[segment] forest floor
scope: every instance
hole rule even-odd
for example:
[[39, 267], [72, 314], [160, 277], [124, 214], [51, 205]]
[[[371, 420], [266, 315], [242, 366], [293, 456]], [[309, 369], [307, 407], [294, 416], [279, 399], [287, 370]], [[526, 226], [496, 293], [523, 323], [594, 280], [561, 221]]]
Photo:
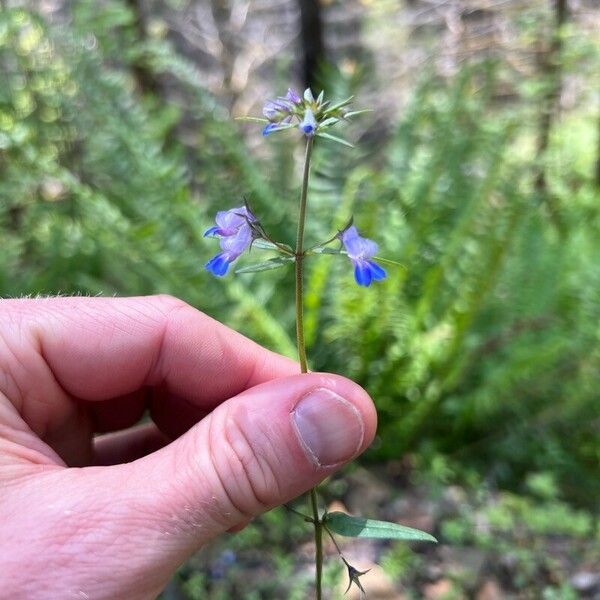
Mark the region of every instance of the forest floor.
[[[387, 542], [378, 540], [337, 539], [345, 558], [360, 571], [369, 570], [361, 579], [368, 600], [500, 600], [567, 600], [600, 598], [600, 541], [597, 518], [588, 511], [575, 508], [560, 500], [551, 476], [544, 474], [535, 475], [527, 483], [527, 493], [522, 495], [478, 486], [472, 489], [429, 482], [411, 483], [404, 464], [389, 463], [383, 467], [368, 470], [358, 467], [329, 483], [328, 489], [338, 500], [332, 500], [327, 508], [393, 521], [430, 532], [438, 538], [440, 544]], [[197, 554], [181, 571], [164, 595], [164, 600], [226, 599], [309, 599], [313, 567], [313, 545], [300, 518], [280, 508], [253, 523], [242, 533], [222, 540]], [[327, 539], [325, 549], [327, 564], [325, 578], [328, 600], [337, 598], [360, 599], [359, 589], [354, 585], [344, 597], [348, 581], [347, 570], [338, 558], [335, 546]]]

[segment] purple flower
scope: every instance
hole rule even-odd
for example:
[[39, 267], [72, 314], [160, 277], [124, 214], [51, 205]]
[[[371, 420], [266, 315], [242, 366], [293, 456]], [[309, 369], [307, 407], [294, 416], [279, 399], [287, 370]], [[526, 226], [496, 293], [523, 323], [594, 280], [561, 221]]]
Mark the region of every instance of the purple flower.
[[291, 112], [292, 106], [291, 102], [284, 98], [278, 98], [275, 100], [268, 100], [263, 108], [263, 114], [268, 120], [275, 121], [280, 119]]
[[218, 212], [216, 216], [216, 226], [210, 227], [203, 236], [213, 235], [221, 238], [220, 242], [221, 252], [209, 260], [205, 266], [208, 271], [217, 276], [224, 276], [228, 270], [229, 264], [235, 260], [251, 245], [253, 238], [251, 223], [257, 220], [255, 216], [243, 205], [242, 207]]
[[310, 108], [306, 108], [304, 113], [304, 117], [302, 121], [299, 125], [299, 129], [308, 137], [312, 137], [315, 133], [317, 128], [317, 122], [313, 112]]
[[279, 97], [274, 100], [268, 100], [263, 107], [263, 115], [273, 123], [278, 123], [285, 119], [290, 117], [295, 107], [294, 105], [300, 104], [302, 101], [298, 94], [291, 88], [289, 88], [285, 97]]
[[376, 263], [370, 259], [377, 253], [378, 246], [374, 241], [360, 236], [355, 226], [351, 226], [341, 233], [341, 239], [345, 249], [354, 266], [354, 273], [356, 282], [362, 286], [368, 287], [372, 281], [379, 281], [387, 277], [385, 270]]

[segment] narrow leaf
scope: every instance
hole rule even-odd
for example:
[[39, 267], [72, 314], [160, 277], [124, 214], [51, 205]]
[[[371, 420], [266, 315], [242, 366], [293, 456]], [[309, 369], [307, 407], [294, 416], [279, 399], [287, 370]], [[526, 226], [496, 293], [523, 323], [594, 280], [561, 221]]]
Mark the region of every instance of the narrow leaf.
[[346, 251], [339, 249], [329, 247], [325, 247], [321, 246], [322, 247], [317, 247], [311, 250], [311, 253], [318, 254], [333, 254], [337, 255], [340, 254], [347, 255]]
[[362, 110], [350, 111], [344, 114], [344, 118], [348, 118], [360, 115], [366, 113], [373, 112], [373, 110], [371, 109], [360, 109]]
[[327, 112], [332, 112], [341, 108], [347, 105], [353, 100], [354, 96], [350, 96], [350, 97], [342, 101], [332, 105], [327, 109]]
[[329, 117], [321, 122], [320, 124], [319, 122], [319, 128], [323, 129], [321, 128], [329, 127], [337, 123], [340, 119], [336, 117]]
[[400, 268], [406, 269], [407, 267], [403, 264], [399, 262], [387, 258], [379, 257], [381, 256], [376, 256], [372, 258], [377, 262], [381, 262], [382, 264], [386, 264], [388, 265], [402, 267]]
[[275, 269], [279, 268], [287, 264], [287, 263], [294, 262], [294, 257], [286, 256], [276, 257], [260, 263], [243, 267], [236, 269], [235, 273], [239, 274], [257, 272]]
[[[273, 250], [278, 251], [281, 249], [276, 246], [278, 245], [264, 239], [255, 239], [252, 244], [252, 248], [256, 248], [264, 250]], [[281, 244], [291, 251], [292, 250], [288, 245]]]
[[267, 123], [269, 122], [269, 120], [265, 118], [256, 117], [248, 116], [241, 116], [239, 117], [235, 117], [235, 120], [238, 121], [252, 122]]
[[436, 539], [428, 533], [394, 523], [352, 516], [341, 512], [333, 512], [325, 515], [324, 519], [324, 523], [328, 529], [340, 535], [348, 537], [406, 540], [411, 540], [428, 541], [437, 543]]
[[321, 137], [336, 142], [348, 147], [353, 148], [355, 147], [349, 142], [343, 139], [333, 135], [323, 132], [317, 132], [316, 136]]

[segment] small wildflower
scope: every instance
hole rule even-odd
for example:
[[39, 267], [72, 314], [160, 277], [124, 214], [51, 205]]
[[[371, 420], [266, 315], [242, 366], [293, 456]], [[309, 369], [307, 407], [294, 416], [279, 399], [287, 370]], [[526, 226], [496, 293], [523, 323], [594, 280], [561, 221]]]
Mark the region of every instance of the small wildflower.
[[299, 128], [307, 137], [311, 137], [315, 134], [317, 127], [317, 122], [314, 115], [312, 110], [310, 108], [306, 108], [302, 122], [299, 124]]
[[252, 223], [256, 222], [256, 218], [246, 206], [218, 212], [215, 219], [217, 225], [210, 228], [205, 232], [204, 236], [214, 235], [220, 238], [220, 246], [222, 251], [209, 260], [205, 265], [206, 269], [214, 275], [220, 277], [225, 275], [231, 262], [237, 259], [251, 245], [254, 238]]
[[341, 240], [348, 255], [354, 266], [354, 273], [356, 282], [362, 286], [368, 287], [372, 281], [379, 281], [386, 278], [386, 273], [384, 269], [375, 262], [370, 260], [377, 252], [378, 246], [374, 241], [360, 236], [355, 226], [350, 226], [340, 234]]

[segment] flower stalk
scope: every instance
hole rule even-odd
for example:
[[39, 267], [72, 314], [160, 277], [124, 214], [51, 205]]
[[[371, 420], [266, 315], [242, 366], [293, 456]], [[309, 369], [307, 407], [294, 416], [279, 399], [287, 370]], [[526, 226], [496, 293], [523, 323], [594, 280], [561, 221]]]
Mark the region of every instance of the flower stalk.
[[308, 188], [310, 169], [310, 165], [313, 143], [313, 138], [307, 137], [306, 144], [302, 185], [300, 199], [295, 252], [295, 282], [296, 336], [298, 355], [301, 368], [301, 373], [308, 373], [308, 367], [304, 337], [303, 312], [303, 261], [305, 256], [304, 251], [304, 235], [306, 216]]
[[[247, 119], [264, 123], [263, 136], [289, 129], [299, 130], [306, 141], [295, 247], [273, 240], [245, 200], [244, 205], [217, 213], [214, 226], [210, 227], [204, 235], [219, 239], [220, 251], [206, 263], [205, 268], [215, 276], [222, 277], [227, 273], [229, 267], [241, 254], [255, 246], [260, 248], [278, 252], [279, 256], [260, 263], [239, 269], [237, 273], [250, 273], [278, 268], [294, 262], [295, 274], [295, 311], [297, 351], [301, 373], [308, 373], [308, 362], [306, 353], [303, 314], [303, 275], [304, 261], [308, 256], [327, 253], [347, 256], [354, 268], [354, 277], [357, 284], [367, 287], [386, 278], [386, 271], [375, 262], [378, 247], [374, 241], [361, 236], [351, 219], [345, 227], [327, 240], [305, 248], [304, 243], [311, 160], [315, 137], [320, 137], [333, 142], [352, 147], [346, 140], [328, 133], [328, 129], [366, 111], [351, 111], [347, 108], [351, 98], [333, 104], [325, 99], [323, 91], [315, 98], [309, 88], [301, 96], [290, 88], [286, 95], [267, 102], [263, 109], [264, 118], [251, 117]], [[322, 600], [323, 542], [323, 530], [332, 536], [331, 528], [334, 523], [326, 513], [320, 516], [317, 487], [309, 491], [310, 516], [302, 514], [288, 506], [289, 510], [296, 513], [306, 521], [313, 524], [314, 530], [316, 571], [315, 576], [316, 600]], [[350, 566], [340, 552], [340, 556], [349, 570], [350, 584], [355, 583], [364, 594], [359, 578], [363, 573]], [[336, 532], [345, 535], [352, 535], [355, 529], [346, 528]], [[337, 250], [325, 247], [338, 240], [342, 246]], [[366, 520], [357, 518], [360, 523]]]
[[[295, 253], [295, 281], [296, 335], [298, 354], [301, 369], [301, 373], [308, 373], [308, 366], [304, 336], [303, 311], [303, 261], [305, 256], [304, 247], [304, 234], [306, 218], [308, 188], [310, 172], [310, 166], [313, 144], [313, 138], [307, 136], [304, 163], [302, 185], [300, 198]], [[322, 568], [323, 564], [322, 541], [322, 524], [319, 514], [317, 492], [315, 487], [310, 492], [310, 506], [313, 518], [315, 546], [316, 575], [315, 579], [316, 599], [321, 600], [322, 596]]]

